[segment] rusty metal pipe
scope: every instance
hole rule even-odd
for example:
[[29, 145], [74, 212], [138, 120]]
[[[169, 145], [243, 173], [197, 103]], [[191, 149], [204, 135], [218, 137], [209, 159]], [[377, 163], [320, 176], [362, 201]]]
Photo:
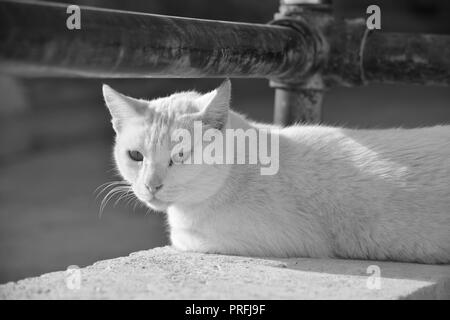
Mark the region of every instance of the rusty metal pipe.
[[365, 83], [402, 83], [428, 85], [450, 85], [450, 37], [446, 35], [437, 35], [394, 33], [387, 33], [374, 31], [368, 34], [367, 38], [363, 44], [362, 55], [362, 67], [363, 79]]
[[[295, 18], [300, 15], [306, 23], [300, 23], [294, 28], [287, 26], [240, 23], [183, 18], [83, 7], [81, 13], [81, 30], [70, 30], [66, 29], [67, 5], [44, 2], [30, 2], [0, 1], [0, 71], [21, 76], [68, 76], [134, 78], [157, 77], [226, 77], [269, 78], [281, 83], [297, 85], [306, 82], [312, 71], [318, 71], [324, 79], [325, 87], [340, 86], [355, 86], [373, 83], [392, 83], [438, 85], [450, 85], [450, 36], [442, 35], [399, 34], [380, 32], [370, 32], [366, 38], [363, 20], [346, 21], [332, 18], [331, 13], [300, 10], [286, 11], [285, 15]], [[317, 29], [321, 35], [322, 44], [318, 43]], [[290, 4], [297, 1], [284, 0]], [[330, 1], [323, 1], [325, 6]]]
[[0, 1], [0, 71], [21, 76], [66, 76], [135, 78], [154, 77], [182, 77], [186, 78], [209, 77], [234, 77], [288, 79], [302, 78], [314, 64], [315, 58], [313, 39], [309, 39], [307, 33], [301, 34], [290, 27], [193, 19], [85, 7], [81, 7], [81, 30], [70, 30], [66, 27], [67, 5], [44, 2], [26, 2]]
[[324, 93], [323, 90], [295, 88], [276, 88], [275, 93], [274, 123], [284, 126], [299, 123], [320, 123], [321, 119], [321, 113], [322, 101]]

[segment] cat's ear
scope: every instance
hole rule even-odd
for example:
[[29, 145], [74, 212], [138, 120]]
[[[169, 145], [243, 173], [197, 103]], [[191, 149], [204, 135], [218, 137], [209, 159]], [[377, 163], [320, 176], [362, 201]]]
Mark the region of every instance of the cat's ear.
[[147, 107], [145, 101], [126, 96], [116, 91], [109, 86], [104, 83], [102, 89], [105, 102], [109, 110], [112, 117], [112, 120], [111, 120], [114, 130], [118, 133], [122, 124], [129, 119], [139, 117], [144, 115]]
[[224, 128], [228, 120], [230, 102], [231, 98], [231, 83], [229, 79], [226, 79], [218, 88], [198, 98], [198, 101], [202, 109], [201, 114], [202, 122], [208, 126], [220, 130]]

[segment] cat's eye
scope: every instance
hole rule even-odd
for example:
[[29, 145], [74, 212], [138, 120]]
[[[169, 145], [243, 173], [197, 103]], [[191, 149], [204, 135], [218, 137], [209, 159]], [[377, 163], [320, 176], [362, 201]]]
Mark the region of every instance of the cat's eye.
[[171, 158], [169, 161], [169, 166], [170, 168], [173, 164], [173, 160]]
[[140, 162], [143, 161], [143, 155], [138, 151], [130, 151], [132, 150], [128, 151], [128, 156], [134, 161]]

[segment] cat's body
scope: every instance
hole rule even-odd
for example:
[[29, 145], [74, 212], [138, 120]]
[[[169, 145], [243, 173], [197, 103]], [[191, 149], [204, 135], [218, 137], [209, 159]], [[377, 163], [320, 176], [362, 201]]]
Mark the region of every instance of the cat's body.
[[[358, 130], [316, 126], [294, 126], [280, 130], [280, 168], [278, 174], [271, 176], [261, 175], [257, 167], [237, 165], [229, 167], [228, 176], [219, 192], [213, 197], [194, 205], [175, 205], [167, 208], [172, 242], [175, 247], [186, 250], [244, 255], [290, 257], [299, 256], [322, 257], [333, 257], [431, 262], [450, 262], [450, 164], [444, 162], [450, 158], [450, 126], [418, 129]], [[240, 116], [232, 113], [231, 118]]]
[[[429, 263], [450, 263], [450, 125], [416, 129], [357, 130], [320, 126], [294, 126], [277, 130], [275, 126], [254, 123], [227, 109], [224, 128], [247, 129], [272, 128], [279, 137], [279, 172], [274, 175], [261, 175], [259, 165], [221, 165], [202, 167], [196, 171], [184, 169], [186, 178], [172, 187], [176, 179], [168, 168], [163, 175], [164, 187], [153, 195], [155, 203], [135, 191], [140, 199], [156, 209], [167, 209], [172, 245], [182, 250], [241, 255], [283, 257], [331, 257], [407, 261]], [[120, 144], [124, 143], [117, 134], [116, 159], [120, 171], [133, 185], [139, 181], [127, 170], [125, 160], [120, 160], [122, 150]], [[216, 91], [216, 96], [229, 97], [223, 86]], [[206, 109], [215, 103], [214, 98], [208, 100]], [[224, 117], [215, 109], [213, 114]]]

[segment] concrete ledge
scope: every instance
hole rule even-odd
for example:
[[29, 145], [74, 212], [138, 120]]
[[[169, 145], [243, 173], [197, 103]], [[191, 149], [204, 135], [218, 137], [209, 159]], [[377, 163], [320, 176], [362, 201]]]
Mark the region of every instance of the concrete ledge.
[[[101, 261], [77, 271], [80, 276], [80, 288], [76, 287], [76, 281], [68, 286], [67, 279], [75, 274], [68, 271], [54, 272], [37, 277], [9, 283], [0, 286], [0, 299], [7, 299], [403, 299], [450, 299], [450, 269], [448, 265], [442, 266], [366, 261], [318, 259], [265, 259], [179, 252], [169, 246], [151, 250], [136, 252], [127, 257]], [[381, 273], [380, 288], [376, 290], [376, 280], [367, 273], [367, 268], [371, 265], [379, 266]]]

